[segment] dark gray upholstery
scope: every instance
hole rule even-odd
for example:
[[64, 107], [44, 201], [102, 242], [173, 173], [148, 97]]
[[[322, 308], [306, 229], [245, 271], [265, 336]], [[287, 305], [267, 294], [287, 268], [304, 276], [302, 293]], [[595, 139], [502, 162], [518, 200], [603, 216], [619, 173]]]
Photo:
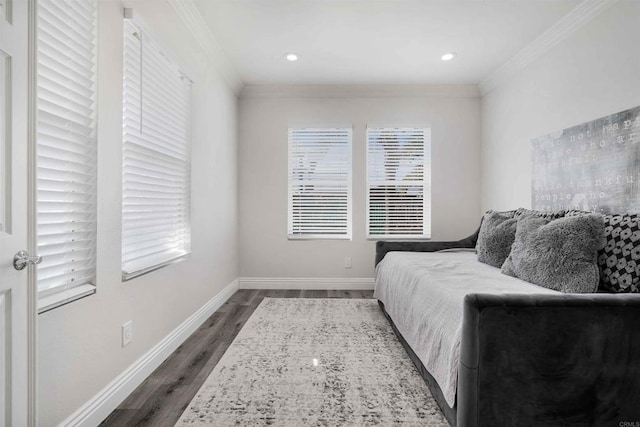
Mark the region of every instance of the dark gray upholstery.
[[[640, 294], [483, 295], [473, 294], [465, 297], [456, 407], [448, 407], [437, 384], [405, 341], [401, 340], [451, 425], [464, 427], [537, 426], [615, 426], [640, 421], [640, 307]], [[376, 266], [389, 251], [414, 251], [431, 252], [446, 249], [476, 247], [477, 233], [465, 239], [448, 242], [378, 242], [376, 249]], [[397, 333], [401, 336], [381, 304], [382, 309]]]
[[458, 426], [619, 426], [622, 422], [640, 421], [640, 295], [583, 294], [549, 295], [492, 295], [473, 294], [465, 297], [457, 396]]
[[398, 242], [388, 241], [378, 241], [376, 245], [376, 252], [375, 265], [377, 265], [383, 259], [387, 252], [395, 251], [418, 252], [434, 252], [447, 249], [470, 248], [475, 248], [477, 241], [479, 231], [479, 227], [475, 233], [463, 239], [456, 241], [439, 242], [433, 241], [417, 241], [413, 242], [409, 241]]

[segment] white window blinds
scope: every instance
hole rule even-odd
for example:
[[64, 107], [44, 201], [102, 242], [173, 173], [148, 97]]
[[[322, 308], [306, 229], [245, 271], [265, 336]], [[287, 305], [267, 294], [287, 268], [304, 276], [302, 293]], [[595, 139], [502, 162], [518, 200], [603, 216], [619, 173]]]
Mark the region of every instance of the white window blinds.
[[124, 35], [123, 135], [122, 267], [123, 278], [127, 279], [181, 258], [190, 253], [190, 171], [191, 81], [161, 51], [150, 37], [130, 20], [125, 20]]
[[97, 0], [60, 1], [56, 0], [38, 0], [37, 5], [36, 31], [37, 55], [36, 71], [37, 201], [37, 250], [43, 260], [37, 269], [39, 296], [44, 297], [84, 285], [94, 284], [96, 271], [96, 116]]
[[352, 150], [352, 128], [289, 128], [288, 227], [289, 238], [324, 239], [351, 239], [351, 210], [352, 172], [351, 168]]
[[430, 128], [367, 128], [367, 218], [368, 238], [430, 238], [431, 207], [430, 201]]

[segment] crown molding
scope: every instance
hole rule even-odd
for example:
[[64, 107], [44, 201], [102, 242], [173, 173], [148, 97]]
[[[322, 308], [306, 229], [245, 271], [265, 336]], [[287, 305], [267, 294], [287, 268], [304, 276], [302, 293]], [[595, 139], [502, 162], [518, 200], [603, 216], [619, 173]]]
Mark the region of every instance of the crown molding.
[[479, 85], [481, 94], [485, 95], [524, 69], [551, 49], [583, 27], [619, 0], [585, 0], [532, 42], [482, 80]]
[[240, 98], [365, 98], [420, 97], [443, 98], [480, 98], [480, 92], [477, 85], [247, 85], [241, 90]]
[[236, 94], [239, 94], [245, 84], [224, 50], [217, 41], [211, 31], [206, 22], [195, 5], [193, 0], [168, 0], [168, 3], [171, 5], [185, 25], [188, 28], [214, 68], [218, 70], [224, 79]]

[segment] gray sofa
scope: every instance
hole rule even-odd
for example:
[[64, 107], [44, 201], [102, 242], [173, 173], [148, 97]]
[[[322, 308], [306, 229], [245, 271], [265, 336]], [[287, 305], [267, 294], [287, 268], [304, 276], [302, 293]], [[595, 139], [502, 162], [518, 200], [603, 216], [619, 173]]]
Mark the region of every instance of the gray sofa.
[[[476, 293], [467, 295], [464, 299], [457, 386], [454, 407], [447, 404], [437, 383], [398, 329], [380, 300], [380, 305], [448, 420], [452, 426], [609, 426], [640, 425], [640, 294], [566, 294], [496, 295]], [[450, 242], [376, 242], [376, 266], [390, 251], [431, 252], [454, 248], [475, 248], [478, 232], [464, 239]]]

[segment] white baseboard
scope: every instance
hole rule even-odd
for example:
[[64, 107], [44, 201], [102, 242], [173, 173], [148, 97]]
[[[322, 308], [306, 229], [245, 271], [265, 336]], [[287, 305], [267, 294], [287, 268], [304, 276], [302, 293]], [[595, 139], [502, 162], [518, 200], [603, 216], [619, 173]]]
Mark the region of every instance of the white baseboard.
[[370, 290], [374, 289], [374, 278], [295, 278], [287, 277], [283, 278], [271, 277], [241, 277], [239, 280], [239, 289], [292, 289], [315, 290]]
[[174, 351], [239, 289], [237, 278], [210, 300], [150, 350], [137, 360], [80, 408], [61, 423], [60, 426], [87, 427], [94, 427], [99, 424]]

